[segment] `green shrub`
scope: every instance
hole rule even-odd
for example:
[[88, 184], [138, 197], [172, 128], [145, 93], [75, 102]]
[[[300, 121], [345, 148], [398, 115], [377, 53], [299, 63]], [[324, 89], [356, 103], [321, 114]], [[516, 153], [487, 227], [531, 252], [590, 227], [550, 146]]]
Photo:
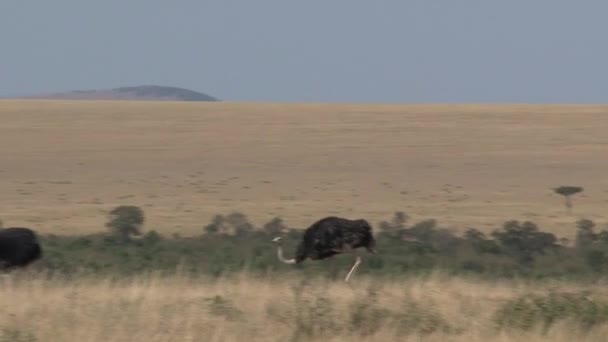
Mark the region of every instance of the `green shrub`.
[[538, 227], [532, 222], [526, 221], [522, 223], [514, 220], [505, 223], [502, 229], [494, 232], [492, 234], [504, 249], [512, 256], [518, 260], [521, 264], [529, 264], [533, 262], [536, 255], [540, 254], [544, 254], [546, 250], [556, 247], [557, 238], [552, 234], [540, 231]]
[[[271, 241], [279, 230], [285, 238], [285, 253], [292, 256], [301, 240], [303, 230], [286, 227], [280, 219], [275, 218], [262, 229], [255, 229], [243, 214], [233, 213], [225, 216], [217, 215], [207, 227], [207, 232], [195, 237], [183, 237], [176, 234], [166, 237], [151, 229], [139, 238], [130, 237], [127, 244], [119, 234], [95, 234], [79, 236], [39, 235], [43, 249], [43, 258], [35, 264], [46, 271], [67, 274], [79, 272], [116, 276], [125, 276], [150, 272], [171, 273], [178, 269], [191, 275], [204, 275], [219, 276], [241, 271], [269, 275], [280, 272], [288, 272], [305, 276], [321, 275], [329, 272], [329, 262], [308, 260], [300, 264], [288, 266], [277, 261], [276, 247]], [[489, 279], [523, 277], [538, 279], [554, 277], [574, 279], [600, 277], [608, 262], [608, 243], [599, 237], [584, 248], [560, 245], [554, 235], [544, 232], [531, 222], [508, 221], [503, 228], [488, 236], [472, 228], [460, 237], [439, 226], [435, 220], [424, 220], [405, 228], [404, 216], [396, 214], [391, 225], [403, 226], [396, 231], [389, 229], [374, 232], [377, 242], [378, 254], [363, 254], [363, 262], [357, 274], [392, 277], [426, 274], [439, 269], [453, 275], [472, 274]], [[335, 256], [335, 269], [345, 273], [353, 264], [353, 256]]]
[[603, 266], [606, 262], [606, 256], [604, 252], [600, 250], [590, 250], [585, 253], [585, 261], [588, 266], [593, 270], [597, 272], [601, 271], [603, 267]]

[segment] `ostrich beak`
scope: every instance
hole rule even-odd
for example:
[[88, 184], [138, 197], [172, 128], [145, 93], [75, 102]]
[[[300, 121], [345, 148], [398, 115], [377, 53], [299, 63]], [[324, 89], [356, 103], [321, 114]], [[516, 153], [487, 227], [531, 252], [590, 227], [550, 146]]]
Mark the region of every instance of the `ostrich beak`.
[[276, 237], [271, 241], [278, 243], [280, 243], [282, 239], [281, 237]]

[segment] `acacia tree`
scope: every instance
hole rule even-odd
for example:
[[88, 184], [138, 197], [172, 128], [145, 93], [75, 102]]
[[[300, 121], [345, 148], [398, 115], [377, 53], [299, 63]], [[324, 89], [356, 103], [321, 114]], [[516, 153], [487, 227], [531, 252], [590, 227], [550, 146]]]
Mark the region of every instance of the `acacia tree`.
[[106, 225], [112, 232], [114, 234], [119, 237], [122, 242], [126, 242], [130, 241], [132, 235], [140, 235], [141, 233], [140, 229], [144, 222], [144, 213], [142, 209], [136, 206], [125, 205], [116, 207], [109, 212], [109, 220]]
[[567, 209], [568, 212], [571, 212], [572, 204], [571, 196], [583, 191], [584, 189], [582, 187], [574, 186], [559, 186], [561, 187], [554, 188], [553, 191], [558, 194], [564, 196], [565, 201], [565, 205]]

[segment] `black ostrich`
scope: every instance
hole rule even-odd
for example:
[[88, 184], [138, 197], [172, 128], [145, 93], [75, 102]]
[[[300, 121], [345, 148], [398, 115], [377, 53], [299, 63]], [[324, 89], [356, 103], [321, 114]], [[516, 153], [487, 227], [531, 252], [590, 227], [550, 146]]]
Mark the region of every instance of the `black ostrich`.
[[18, 227], [12, 227], [8, 228], [0, 228], [0, 270], [8, 270], [19, 267], [24, 267], [40, 258], [42, 254], [42, 251], [35, 232], [28, 228]]
[[361, 262], [361, 257], [357, 252], [357, 248], [363, 247], [369, 252], [375, 254], [375, 240], [372, 234], [372, 229], [369, 223], [363, 219], [351, 220], [334, 216], [324, 218], [316, 222], [305, 231], [302, 241], [298, 247], [294, 259], [287, 259], [283, 257], [282, 241], [282, 237], [277, 237], [272, 240], [278, 244], [277, 253], [278, 259], [282, 262], [288, 264], [297, 264], [302, 262], [308, 258], [312, 260], [319, 260], [332, 257], [337, 254], [346, 253], [352, 253], [356, 255], [356, 261], [346, 276], [345, 281], [348, 282], [351, 276], [355, 271]]

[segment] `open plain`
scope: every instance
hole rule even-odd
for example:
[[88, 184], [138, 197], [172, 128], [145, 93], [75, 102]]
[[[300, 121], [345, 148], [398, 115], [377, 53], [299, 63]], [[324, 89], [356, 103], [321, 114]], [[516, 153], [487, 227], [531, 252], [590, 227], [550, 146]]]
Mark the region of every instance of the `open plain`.
[[[327, 214], [367, 219], [375, 225], [398, 211], [406, 211], [413, 221], [435, 217], [442, 226], [458, 230], [473, 227], [490, 232], [509, 219], [534, 221], [544, 230], [569, 238], [574, 232], [574, 222], [582, 216], [605, 224], [608, 192], [608, 106], [578, 105], [410, 105], [215, 103], [7, 100], [0, 101], [0, 191], [2, 198], [0, 217], [7, 226], [26, 225], [45, 233], [71, 234], [103, 231], [106, 211], [120, 204], [140, 205], [146, 213], [146, 227], [162, 233], [199, 234], [214, 215], [242, 211], [258, 226], [279, 215], [290, 227], [304, 227]], [[573, 214], [566, 214], [562, 199], [550, 190], [559, 185], [583, 185], [585, 192], [575, 196]]]

